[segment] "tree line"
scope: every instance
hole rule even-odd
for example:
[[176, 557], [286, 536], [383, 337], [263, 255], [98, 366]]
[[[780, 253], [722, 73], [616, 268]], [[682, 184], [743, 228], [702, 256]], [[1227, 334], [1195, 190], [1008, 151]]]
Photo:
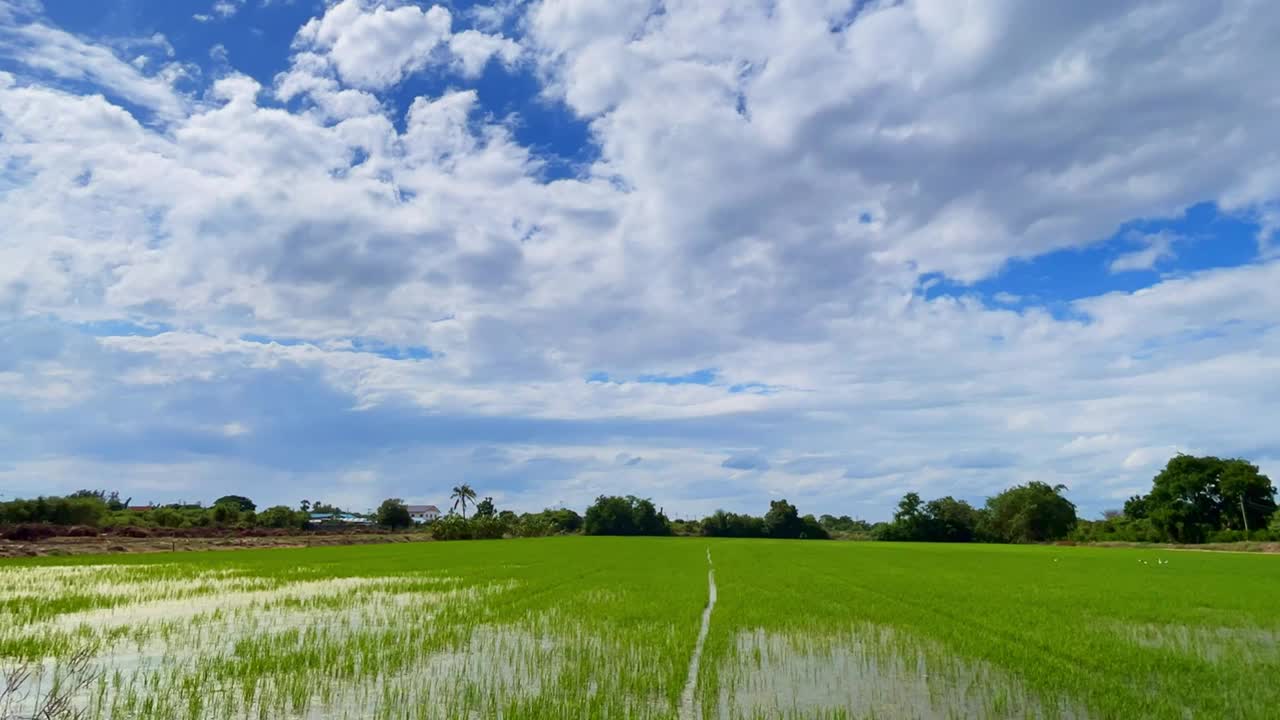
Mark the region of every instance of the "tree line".
[[[873, 524], [846, 516], [800, 514], [796, 506], [783, 499], [773, 500], [761, 517], [719, 510], [699, 520], [672, 520], [648, 497], [600, 495], [582, 514], [559, 507], [529, 514], [497, 509], [492, 497], [481, 498], [468, 484], [452, 488], [453, 511], [427, 525], [415, 525], [403, 500], [389, 497], [371, 514], [356, 516], [387, 530], [416, 529], [443, 540], [536, 537], [558, 534], [676, 536], [799, 539], [857, 539], [889, 541], [1032, 543], [1058, 540], [1201, 543], [1246, 540], [1280, 540], [1280, 520], [1272, 481], [1249, 461], [1178, 454], [1154, 477], [1150, 492], [1129, 498], [1122, 510], [1110, 511], [1098, 522], [1078, 518], [1075, 505], [1064, 496], [1065, 486], [1033, 481], [1004, 490], [977, 507], [964, 500], [946, 496], [926, 501], [916, 492], [905, 493], [890, 521]], [[82, 490], [63, 497], [41, 497], [0, 502], [0, 526], [43, 525], [113, 530], [140, 528], [159, 531], [204, 528], [239, 530], [262, 528], [297, 532], [315, 527], [315, 517], [336, 518], [342, 509], [322, 501], [302, 500], [297, 508], [277, 504], [260, 511], [251, 499], [237, 495], [222, 496], [208, 506], [193, 502], [129, 507], [132, 500], [99, 490]]]
[[[232, 495], [220, 497], [210, 505], [182, 502], [159, 505], [131, 506], [132, 498], [122, 499], [118, 493], [84, 489], [65, 496], [41, 497], [0, 502], [0, 525], [47, 524], [58, 526], [77, 526], [107, 530], [130, 528], [159, 529], [187, 529], [210, 528], [244, 529], [249, 528], [300, 529], [307, 527], [309, 512], [282, 505], [270, 507], [259, 512], [252, 501], [242, 496]], [[326, 506], [333, 512], [338, 512], [337, 508]]]
[[1066, 538], [1075, 527], [1078, 520], [1075, 505], [1061, 495], [1066, 486], [1034, 481], [1007, 489], [987, 499], [984, 507], [975, 507], [966, 501], [947, 496], [925, 502], [916, 492], [909, 492], [901, 499], [891, 522], [877, 524], [870, 529], [871, 539], [887, 541], [963, 542], [1021, 543], [1044, 542]]
[[1101, 521], [1078, 519], [1075, 506], [1061, 494], [1066, 486], [1032, 482], [1010, 488], [988, 499], [982, 508], [948, 496], [925, 502], [917, 493], [909, 492], [901, 499], [891, 522], [873, 524], [867, 534], [875, 540], [950, 542], [996, 542], [1017, 543], [1065, 540], [1084, 542], [1120, 541], [1189, 543], [1280, 540], [1280, 521], [1273, 482], [1248, 460], [1178, 454], [1153, 478], [1150, 492], [1128, 498], [1122, 510], [1107, 511]]

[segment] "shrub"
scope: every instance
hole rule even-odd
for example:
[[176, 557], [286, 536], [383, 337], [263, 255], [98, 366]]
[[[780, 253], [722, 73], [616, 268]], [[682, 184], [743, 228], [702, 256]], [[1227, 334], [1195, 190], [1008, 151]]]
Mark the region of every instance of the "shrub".
[[101, 498], [94, 495], [78, 495], [74, 497], [39, 497], [29, 500], [16, 500], [0, 503], [0, 523], [15, 524], [33, 524], [76, 525], [98, 526], [108, 511], [106, 502]]
[[665, 514], [656, 509], [651, 500], [632, 496], [602, 496], [587, 510], [584, 520], [584, 532], [589, 535], [671, 535], [670, 523]]
[[466, 540], [472, 537], [470, 525], [466, 519], [460, 516], [451, 514], [434, 521], [430, 526], [432, 537], [437, 540]]
[[829, 533], [812, 514], [802, 516], [801, 521], [802, 525], [800, 539], [808, 539], [829, 540], [831, 537]]
[[506, 526], [502, 521], [495, 517], [489, 516], [477, 516], [468, 521], [471, 527], [471, 537], [474, 539], [501, 539], [506, 533]]

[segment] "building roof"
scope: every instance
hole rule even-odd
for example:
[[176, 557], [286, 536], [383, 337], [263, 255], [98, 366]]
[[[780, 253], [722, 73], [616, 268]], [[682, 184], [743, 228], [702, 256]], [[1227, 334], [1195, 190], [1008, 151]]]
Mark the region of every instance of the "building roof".
[[406, 509], [411, 513], [426, 513], [431, 512], [438, 513], [440, 512], [438, 507], [433, 505], [406, 505]]

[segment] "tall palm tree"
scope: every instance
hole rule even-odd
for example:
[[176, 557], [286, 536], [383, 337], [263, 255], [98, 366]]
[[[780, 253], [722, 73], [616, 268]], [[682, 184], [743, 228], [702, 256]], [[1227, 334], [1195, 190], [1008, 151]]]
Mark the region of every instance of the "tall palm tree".
[[454, 500], [453, 509], [456, 511], [461, 504], [463, 518], [466, 517], [467, 504], [470, 503], [474, 505], [477, 494], [467, 483], [462, 485], [453, 487], [450, 498]]

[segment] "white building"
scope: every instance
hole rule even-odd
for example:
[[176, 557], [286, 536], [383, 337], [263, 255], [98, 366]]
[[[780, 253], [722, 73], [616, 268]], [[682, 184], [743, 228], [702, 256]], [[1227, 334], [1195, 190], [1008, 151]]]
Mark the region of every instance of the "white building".
[[418, 524], [436, 521], [440, 516], [440, 511], [435, 505], [407, 505], [406, 507], [413, 521]]

